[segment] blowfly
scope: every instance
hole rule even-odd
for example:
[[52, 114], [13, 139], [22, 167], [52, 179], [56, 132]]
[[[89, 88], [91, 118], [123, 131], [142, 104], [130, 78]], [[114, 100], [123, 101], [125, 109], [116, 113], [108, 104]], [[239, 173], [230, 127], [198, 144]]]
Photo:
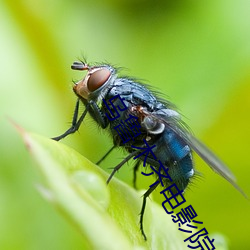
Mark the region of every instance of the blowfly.
[[[108, 183], [116, 172], [128, 161], [133, 158], [136, 159], [134, 167], [134, 186], [136, 178], [136, 172], [141, 164], [148, 165], [155, 170], [154, 174], [157, 181], [147, 190], [143, 196], [143, 201], [140, 216], [140, 227], [143, 237], [147, 239], [143, 229], [143, 217], [146, 205], [146, 199], [155, 189], [161, 183], [164, 187], [168, 187], [174, 182], [179, 190], [184, 191], [194, 176], [195, 172], [192, 156], [192, 151], [194, 151], [216, 172], [228, 181], [239, 191], [244, 195], [244, 193], [236, 183], [236, 179], [232, 173], [223, 162], [219, 159], [202, 143], [191, 134], [182, 120], [174, 105], [168, 101], [158, 97], [157, 94], [150, 90], [148, 86], [128, 77], [119, 77], [117, 69], [108, 64], [98, 65], [91, 66], [84, 62], [74, 62], [71, 67], [74, 70], [81, 70], [87, 72], [85, 77], [73, 86], [73, 90], [77, 97], [75, 109], [71, 127], [63, 134], [52, 139], [58, 141], [78, 130], [87, 113], [89, 113], [96, 123], [103, 129], [107, 129], [113, 138], [113, 146], [98, 163], [100, 163], [115, 147], [122, 147], [129, 153], [122, 162], [115, 167], [107, 181]], [[168, 169], [168, 174], [169, 178], [160, 179], [157, 173], [161, 172], [164, 176], [164, 168]], [[79, 115], [79, 106], [81, 102], [85, 107], [84, 112]], [[121, 137], [121, 131], [126, 131]]]

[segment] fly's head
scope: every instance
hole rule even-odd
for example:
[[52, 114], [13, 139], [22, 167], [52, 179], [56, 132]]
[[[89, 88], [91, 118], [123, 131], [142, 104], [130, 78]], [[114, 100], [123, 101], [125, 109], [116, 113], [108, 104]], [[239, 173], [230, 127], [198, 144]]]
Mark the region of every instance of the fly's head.
[[[81, 62], [74, 62], [71, 67], [72, 69], [77, 70], [86, 70], [87, 72], [86, 76], [83, 79], [76, 83], [73, 89], [76, 95], [83, 99], [87, 100], [98, 97], [101, 91], [102, 90], [108, 85], [112, 82], [116, 74], [115, 73], [115, 69], [112, 67], [108, 65], [93, 66], [89, 66], [88, 64]], [[93, 97], [91, 98], [89, 97], [91, 96]]]

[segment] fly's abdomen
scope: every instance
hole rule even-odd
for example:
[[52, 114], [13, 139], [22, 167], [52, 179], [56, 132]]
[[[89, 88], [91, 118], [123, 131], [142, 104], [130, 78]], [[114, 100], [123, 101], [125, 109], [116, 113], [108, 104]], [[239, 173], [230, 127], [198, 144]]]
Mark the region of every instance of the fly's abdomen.
[[[171, 177], [173, 181], [178, 187], [181, 190], [185, 190], [191, 178], [194, 174], [193, 163], [191, 151], [189, 146], [182, 140], [172, 131], [166, 128], [163, 133], [156, 143], [156, 151], [155, 153], [157, 157], [165, 166], [169, 168], [169, 172], [168, 172]], [[167, 182], [166, 185], [170, 185]]]

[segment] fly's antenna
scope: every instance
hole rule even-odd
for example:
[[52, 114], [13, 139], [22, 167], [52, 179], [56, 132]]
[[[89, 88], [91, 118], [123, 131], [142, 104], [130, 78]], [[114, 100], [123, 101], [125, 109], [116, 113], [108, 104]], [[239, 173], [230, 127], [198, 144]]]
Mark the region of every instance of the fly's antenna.
[[74, 64], [71, 65], [71, 69], [76, 70], [89, 70], [90, 68], [87, 63], [81, 62], [76, 61], [72, 63]]

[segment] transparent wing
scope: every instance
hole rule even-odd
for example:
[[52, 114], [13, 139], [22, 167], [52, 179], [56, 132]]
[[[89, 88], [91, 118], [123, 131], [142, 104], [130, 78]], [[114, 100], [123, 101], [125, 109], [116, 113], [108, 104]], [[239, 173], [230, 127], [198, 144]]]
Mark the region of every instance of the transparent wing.
[[172, 130], [183, 140], [210, 166], [213, 170], [224, 178], [230, 183], [243, 195], [248, 199], [247, 195], [243, 192], [243, 190], [237, 185], [235, 176], [233, 174], [227, 166], [209, 149], [201, 142], [191, 134], [182, 122], [178, 116], [172, 116], [168, 114], [170, 112], [167, 112], [167, 115], [163, 115], [164, 111], [163, 112], [161, 111], [159, 115], [155, 113], [151, 115], [160, 122], [162, 122], [164, 125]]

